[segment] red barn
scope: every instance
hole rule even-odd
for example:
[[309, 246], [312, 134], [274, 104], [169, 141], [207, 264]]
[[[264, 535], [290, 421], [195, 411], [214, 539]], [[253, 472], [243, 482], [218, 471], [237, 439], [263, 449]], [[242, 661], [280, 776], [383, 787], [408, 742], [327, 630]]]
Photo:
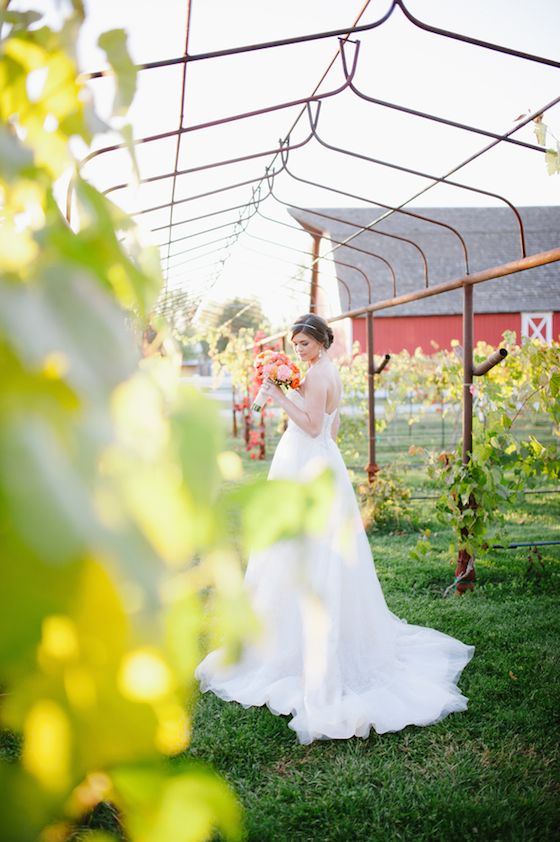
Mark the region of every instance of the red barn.
[[[560, 206], [517, 208], [520, 218], [508, 207], [407, 208], [383, 219], [368, 230], [360, 231], [384, 214], [373, 208], [321, 208], [305, 210], [290, 209], [290, 213], [313, 237], [313, 255], [325, 256], [315, 264], [319, 270], [312, 279], [311, 296], [317, 312], [328, 317], [375, 302], [448, 281], [517, 259], [522, 256], [521, 230], [524, 236], [526, 255], [560, 247]], [[513, 330], [519, 336], [532, 336], [548, 342], [560, 336], [560, 264], [554, 263], [474, 286], [474, 338], [497, 346], [504, 331]], [[397, 353], [405, 348], [412, 353], [419, 346], [427, 353], [435, 346], [449, 349], [452, 338], [461, 340], [462, 290], [455, 290], [375, 313], [375, 353]], [[344, 334], [339, 329], [338, 352], [348, 353], [355, 340], [365, 349], [365, 317], [359, 317], [345, 323]]]

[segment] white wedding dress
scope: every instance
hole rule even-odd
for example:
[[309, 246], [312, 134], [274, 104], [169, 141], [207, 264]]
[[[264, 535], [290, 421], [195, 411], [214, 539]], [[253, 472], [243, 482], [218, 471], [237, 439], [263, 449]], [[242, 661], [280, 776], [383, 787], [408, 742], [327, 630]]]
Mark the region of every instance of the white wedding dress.
[[[435, 723], [451, 713], [467, 709], [467, 699], [456, 686], [461, 672], [474, 654], [474, 647], [436, 630], [406, 623], [388, 609], [380, 586], [352, 486], [339, 449], [329, 433], [336, 413], [325, 414], [322, 432], [315, 439], [290, 420], [273, 457], [268, 479], [309, 479], [327, 464], [336, 477], [332, 512], [322, 535], [280, 542], [250, 557], [244, 580], [262, 627], [261, 637], [247, 645], [239, 662], [225, 666], [219, 649], [208, 654], [195, 671], [203, 692], [210, 690], [223, 699], [237, 701], [246, 707], [266, 705], [275, 714], [292, 715], [289, 725], [304, 745], [318, 739], [345, 739], [354, 736], [367, 737], [372, 727], [379, 733], [397, 731], [410, 724], [423, 726]], [[291, 399], [303, 403], [303, 397], [297, 392], [290, 392]]]

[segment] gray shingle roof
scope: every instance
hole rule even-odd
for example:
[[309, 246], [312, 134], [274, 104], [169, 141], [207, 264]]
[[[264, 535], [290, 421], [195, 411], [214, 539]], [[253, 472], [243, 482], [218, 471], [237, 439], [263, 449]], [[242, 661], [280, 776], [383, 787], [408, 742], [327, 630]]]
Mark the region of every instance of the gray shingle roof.
[[[447, 228], [395, 212], [371, 231], [360, 233], [348, 244], [380, 255], [391, 263], [397, 276], [397, 295], [423, 288], [425, 284], [422, 256], [416, 247], [406, 242], [383, 235], [391, 234], [411, 240], [423, 250], [427, 260], [430, 286], [466, 275], [463, 250], [458, 236]], [[519, 230], [513, 211], [506, 207], [454, 207], [450, 208], [406, 208], [413, 212], [453, 227], [461, 234], [467, 246], [471, 274], [521, 257]], [[475, 312], [560, 311], [560, 263], [553, 263], [504, 278], [476, 285], [474, 289]], [[325, 236], [342, 242], [358, 228], [369, 224], [383, 213], [373, 208], [318, 208], [301, 211], [291, 208], [290, 213], [295, 219], [323, 231]], [[523, 220], [528, 255], [560, 247], [560, 205], [517, 208]], [[380, 260], [342, 245], [333, 253], [341, 262], [355, 265], [365, 272], [373, 285], [373, 302], [393, 296], [390, 271]], [[379, 312], [377, 316], [452, 314], [462, 311], [462, 291], [457, 290]], [[363, 279], [353, 269], [337, 264], [337, 275], [351, 288], [353, 308], [367, 305], [367, 290]], [[347, 309], [347, 294], [340, 284], [340, 295], [343, 309]], [[316, 213], [337, 217], [343, 222], [326, 219]]]

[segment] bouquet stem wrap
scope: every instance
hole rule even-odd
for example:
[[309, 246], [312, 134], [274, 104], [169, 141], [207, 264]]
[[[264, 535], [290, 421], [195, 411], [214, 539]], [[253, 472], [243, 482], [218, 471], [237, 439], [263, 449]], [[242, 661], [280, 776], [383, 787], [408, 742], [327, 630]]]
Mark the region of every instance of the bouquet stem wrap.
[[261, 386], [255, 398], [251, 407], [252, 411], [260, 412], [265, 404], [267, 398], [264, 390], [264, 386]]

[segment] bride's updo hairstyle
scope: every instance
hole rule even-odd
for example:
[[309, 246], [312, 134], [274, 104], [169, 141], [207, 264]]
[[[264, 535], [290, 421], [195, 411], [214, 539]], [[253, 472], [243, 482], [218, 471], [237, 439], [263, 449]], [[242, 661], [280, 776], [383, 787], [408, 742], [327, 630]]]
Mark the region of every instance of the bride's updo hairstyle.
[[325, 320], [319, 316], [314, 314], [305, 314], [297, 319], [292, 325], [291, 330], [291, 338], [300, 333], [304, 333], [319, 342], [324, 348], [328, 349], [334, 341], [334, 335], [332, 330]]

